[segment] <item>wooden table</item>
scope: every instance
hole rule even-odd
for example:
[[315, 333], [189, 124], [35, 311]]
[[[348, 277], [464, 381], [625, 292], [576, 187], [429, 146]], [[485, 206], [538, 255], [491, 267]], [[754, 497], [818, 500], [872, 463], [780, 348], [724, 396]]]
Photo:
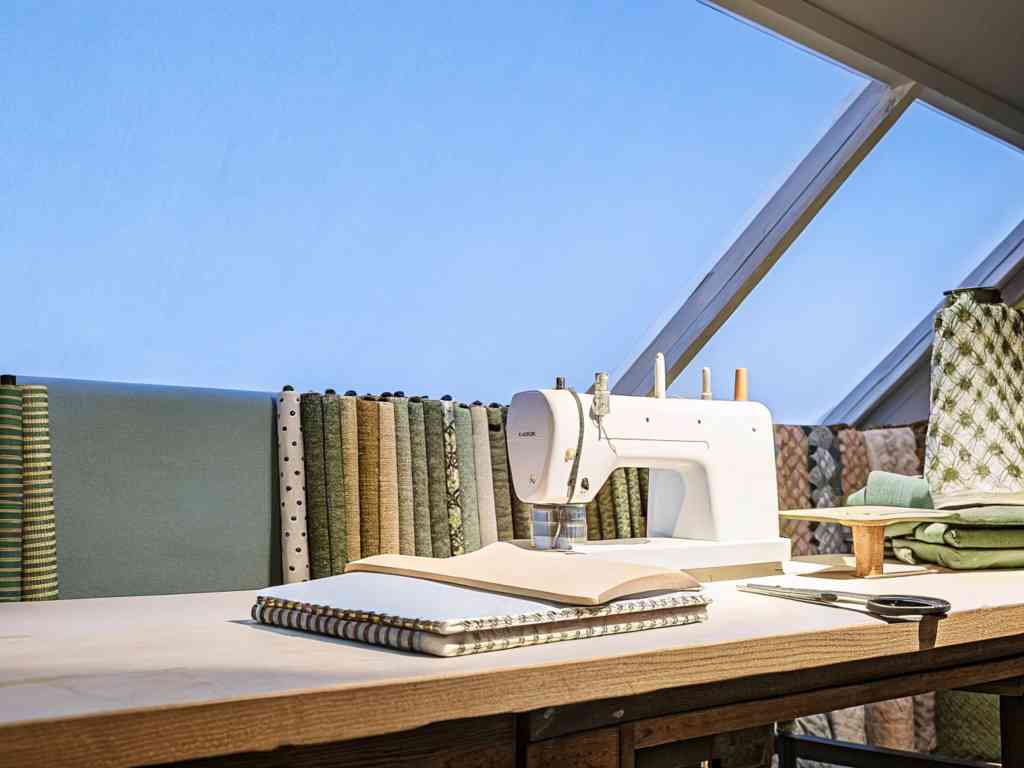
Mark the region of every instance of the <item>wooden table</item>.
[[[884, 592], [928, 594], [948, 598], [955, 610], [945, 619], [890, 623], [851, 610], [835, 609], [738, 592], [732, 582], [709, 583], [710, 620], [703, 624], [452, 659], [411, 655], [256, 625], [247, 616], [255, 593], [243, 592], [0, 605], [0, 765], [128, 766], [242, 754], [226, 764], [305, 765], [629, 766], [658, 764], [652, 755], [672, 744], [811, 713], [944, 688], [961, 688], [1024, 676], [1024, 573], [950, 572], [856, 581], [789, 576], [760, 581]], [[1021, 728], [1003, 737], [1007, 764], [1023, 765]], [[1006, 722], [1024, 714], [1010, 682], [1003, 687]]]

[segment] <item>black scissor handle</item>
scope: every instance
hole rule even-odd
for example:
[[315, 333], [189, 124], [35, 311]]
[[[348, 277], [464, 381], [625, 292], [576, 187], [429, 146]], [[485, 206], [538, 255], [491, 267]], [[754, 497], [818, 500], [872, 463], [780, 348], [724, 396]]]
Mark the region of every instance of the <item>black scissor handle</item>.
[[903, 616], [943, 615], [949, 612], [951, 608], [950, 603], [944, 599], [910, 595], [878, 595], [870, 598], [866, 604], [868, 611], [877, 615], [890, 617]]

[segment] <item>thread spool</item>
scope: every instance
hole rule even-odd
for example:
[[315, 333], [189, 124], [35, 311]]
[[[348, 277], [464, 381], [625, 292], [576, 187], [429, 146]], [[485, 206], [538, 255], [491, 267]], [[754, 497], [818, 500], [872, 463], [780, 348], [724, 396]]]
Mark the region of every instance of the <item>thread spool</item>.
[[746, 368], [737, 368], [735, 372], [734, 395], [734, 400], [739, 401], [748, 401], [748, 373]]
[[664, 399], [666, 396], [666, 376], [665, 359], [664, 354], [659, 352], [655, 356], [654, 379], [654, 397]]
[[708, 367], [703, 367], [701, 373], [701, 391], [700, 398], [703, 400], [712, 400], [711, 383], [711, 369]]

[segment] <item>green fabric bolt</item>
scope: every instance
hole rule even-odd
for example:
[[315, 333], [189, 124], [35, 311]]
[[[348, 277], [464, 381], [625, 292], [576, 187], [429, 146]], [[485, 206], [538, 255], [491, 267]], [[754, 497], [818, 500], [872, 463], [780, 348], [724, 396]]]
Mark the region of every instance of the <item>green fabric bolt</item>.
[[596, 499], [586, 504], [587, 527], [587, 536], [588, 540], [601, 540], [601, 528], [600, 515]]
[[394, 409], [397, 466], [398, 474], [399, 529], [400, 555], [417, 555], [415, 540], [415, 521], [410, 428], [410, 415], [408, 398], [403, 397], [395, 397], [391, 399]]
[[413, 490], [415, 555], [425, 557], [434, 556], [431, 540], [431, 517], [427, 451], [424, 417], [424, 406], [420, 398], [411, 398], [408, 404], [409, 418], [409, 432]]
[[495, 510], [499, 541], [507, 541], [515, 538], [512, 510], [511, 489], [505, 432], [501, 408], [494, 403], [487, 407], [492, 474], [494, 484]]
[[327, 508], [322, 396], [315, 392], [306, 392], [300, 396], [300, 412], [303, 440], [306, 493], [307, 526], [311, 579], [321, 578], [332, 575], [330, 538]]
[[962, 549], [1024, 549], [1024, 527], [993, 527], [989, 528], [960, 526], [942, 522], [916, 524], [913, 538], [929, 543], [940, 544]]
[[446, 503], [452, 556], [465, 555], [465, 535], [462, 502], [462, 486], [455, 430], [455, 405], [449, 400], [442, 400], [443, 436], [445, 463]]
[[1002, 760], [1000, 729], [1000, 700], [998, 696], [964, 691], [941, 690], [936, 692], [936, 724], [937, 740], [936, 753], [945, 756], [969, 760], [978, 760], [998, 763]]
[[16, 385], [0, 385], [0, 602], [15, 602], [21, 600], [22, 552], [22, 532], [24, 508], [22, 437], [22, 393]]
[[644, 533], [641, 498], [640, 493], [639, 474], [637, 468], [630, 467], [625, 469], [629, 498], [629, 507], [631, 522], [631, 535], [634, 537], [642, 537]]
[[[518, 539], [532, 539], [532, 525], [531, 518], [532, 506], [519, 498], [516, 493], [514, 480], [510, 467], [508, 471], [510, 480], [509, 485], [514, 537]], [[507, 424], [508, 406], [502, 406], [501, 411], [503, 430], [503, 434], [507, 436]]]
[[955, 570], [970, 570], [996, 568], [1024, 568], [1024, 549], [962, 549], [906, 538], [893, 538], [892, 544], [895, 557], [908, 564], [933, 563]]
[[498, 541], [497, 524], [494, 497], [494, 485], [490, 454], [490, 438], [486, 407], [476, 402], [470, 409], [472, 427], [473, 451], [480, 522], [480, 531], [481, 545], [485, 546]]
[[640, 488], [642, 515], [642, 525], [641, 536], [647, 536], [647, 529], [649, 494], [649, 482], [650, 472], [649, 468], [641, 468], [637, 470]]
[[322, 397], [323, 418], [325, 491], [331, 575], [343, 574], [347, 558], [347, 520], [344, 502], [344, 492], [342, 442], [339, 402], [336, 393], [328, 392]]
[[58, 598], [58, 565], [57, 561], [54, 480], [49, 424], [48, 390], [45, 385], [22, 385], [23, 478], [24, 494], [21, 598], [26, 601], [53, 600]]
[[617, 538], [615, 511], [610, 479], [606, 481], [597, 494], [597, 501], [600, 518], [601, 536], [601, 540], [608, 540]]
[[630, 538], [632, 534], [632, 526], [628, 487], [625, 470], [620, 468], [613, 471], [610, 479], [615, 519], [615, 526], [616, 538]]
[[932, 509], [933, 505], [928, 483], [923, 478], [876, 470], [869, 472], [865, 487], [851, 494], [847, 500], [847, 505], [859, 506], [863, 505], [905, 507], [925, 509]]
[[[380, 412], [377, 400], [370, 398], [358, 398], [357, 403], [357, 425], [358, 429], [360, 509], [360, 540], [362, 558], [376, 555], [381, 553], [380, 526]], [[307, 453], [307, 465], [309, 460]]]
[[428, 481], [430, 520], [430, 535], [433, 557], [450, 557], [452, 553], [450, 528], [448, 519], [446, 471], [445, 467], [444, 422], [443, 409], [441, 401], [428, 399], [423, 401], [425, 435]]
[[344, 506], [346, 517], [346, 534], [347, 544], [346, 549], [347, 561], [359, 560], [362, 556], [361, 545], [360, 479], [357, 397], [350, 395], [338, 397], [342, 441], [343, 487]]
[[465, 540], [465, 552], [472, 552], [481, 548], [480, 523], [473, 440], [472, 415], [468, 406], [459, 404], [454, 407], [455, 436], [460, 478], [463, 528]]

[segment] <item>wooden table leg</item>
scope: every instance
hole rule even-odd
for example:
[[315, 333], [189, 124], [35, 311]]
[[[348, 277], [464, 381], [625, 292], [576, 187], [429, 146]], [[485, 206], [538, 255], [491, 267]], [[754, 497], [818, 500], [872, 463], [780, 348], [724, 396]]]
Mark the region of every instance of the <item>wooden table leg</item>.
[[853, 545], [856, 564], [856, 576], [860, 577], [881, 575], [883, 571], [885, 526], [866, 526], [852, 525]]
[[1002, 757], [1002, 765], [1006, 768], [1024, 768], [1024, 697], [1019, 696], [1001, 695], [1000, 700], [1000, 726]]

